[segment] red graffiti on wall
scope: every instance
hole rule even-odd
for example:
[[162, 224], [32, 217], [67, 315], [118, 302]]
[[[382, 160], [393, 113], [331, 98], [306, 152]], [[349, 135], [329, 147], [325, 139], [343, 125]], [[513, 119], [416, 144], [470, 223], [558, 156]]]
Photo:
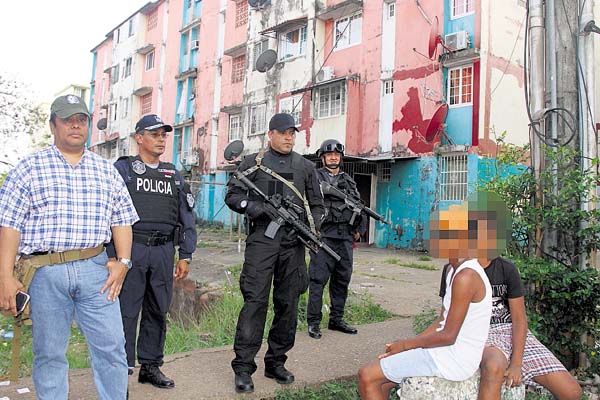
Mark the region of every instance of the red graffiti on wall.
[[418, 89], [412, 86], [407, 92], [408, 100], [401, 109], [402, 119], [393, 121], [392, 129], [393, 133], [404, 131], [399, 134], [406, 135], [410, 134], [411, 138], [408, 143], [407, 147], [415, 153], [423, 153], [432, 152], [434, 144], [426, 142], [424, 138], [425, 131], [429, 123], [430, 119], [424, 121], [420, 103]]

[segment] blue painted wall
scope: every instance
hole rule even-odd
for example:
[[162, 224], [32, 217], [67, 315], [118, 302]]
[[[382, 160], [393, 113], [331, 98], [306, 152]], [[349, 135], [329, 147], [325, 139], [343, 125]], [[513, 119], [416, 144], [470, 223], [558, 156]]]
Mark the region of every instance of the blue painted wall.
[[[225, 205], [224, 200], [226, 192], [226, 188], [225, 184], [228, 180], [228, 173], [218, 173], [216, 174], [207, 174], [199, 176], [198, 179], [204, 183], [200, 185], [196, 195], [195, 213], [199, 221], [214, 223], [215, 222], [220, 222], [226, 225], [230, 225], [230, 209]], [[233, 213], [233, 222], [235, 225], [235, 213]]]
[[377, 247], [386, 247], [419, 248], [424, 245], [426, 227], [423, 222], [428, 220], [431, 208], [435, 201], [438, 165], [436, 157], [424, 157], [416, 160], [397, 161], [392, 167], [390, 182], [378, 184], [377, 193], [377, 211], [386, 216], [392, 223], [392, 227], [377, 223], [374, 241]]

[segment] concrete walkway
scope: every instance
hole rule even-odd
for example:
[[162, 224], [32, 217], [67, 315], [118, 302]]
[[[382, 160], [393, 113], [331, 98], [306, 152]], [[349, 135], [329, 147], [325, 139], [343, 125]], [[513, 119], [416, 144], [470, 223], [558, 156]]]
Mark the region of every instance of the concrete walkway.
[[[360, 326], [358, 335], [348, 335], [323, 329], [323, 338], [319, 340], [311, 339], [304, 330], [297, 333], [295, 347], [288, 353], [289, 357], [286, 367], [295, 374], [296, 380], [290, 387], [302, 387], [355, 376], [360, 367], [384, 351], [384, 344], [395, 339], [412, 336], [412, 317], [424, 309], [439, 306], [438, 290], [440, 275], [439, 269], [427, 270], [398, 265], [415, 263], [440, 268], [441, 260], [419, 261], [417, 255], [399, 251], [360, 247], [355, 252], [355, 269], [351, 285], [352, 291], [370, 294], [373, 300], [396, 315], [394, 319], [381, 323]], [[247, 395], [235, 394], [233, 383], [234, 378], [230, 365], [233, 355], [232, 346], [200, 350], [167, 356], [163, 371], [176, 381], [176, 389], [164, 390], [137, 383], [137, 371], [130, 379], [130, 399], [264, 399], [273, 398], [277, 389], [284, 387], [273, 380], [265, 378], [262, 360], [266, 347], [266, 343], [257, 357], [258, 370], [254, 375], [255, 393]], [[217, 237], [213, 239], [205, 235], [206, 247], [199, 248], [191, 277], [201, 283], [217, 284], [226, 278], [225, 270], [229, 267], [241, 263], [243, 253], [237, 253], [237, 243]], [[70, 371], [70, 399], [96, 399], [96, 393], [90, 368]], [[36, 399], [34, 393], [17, 394], [16, 389], [26, 387], [34, 391], [31, 378], [24, 378], [16, 385], [0, 386], [0, 398], [5, 395], [11, 399]], [[215, 246], [209, 245], [215, 239]]]

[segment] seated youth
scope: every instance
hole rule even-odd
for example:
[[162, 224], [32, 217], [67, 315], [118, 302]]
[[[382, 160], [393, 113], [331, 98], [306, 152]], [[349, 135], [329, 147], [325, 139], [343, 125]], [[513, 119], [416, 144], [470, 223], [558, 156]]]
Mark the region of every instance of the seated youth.
[[[362, 367], [358, 374], [360, 395], [364, 399], [387, 399], [391, 389], [406, 377], [417, 376], [435, 376], [454, 381], [462, 381], [472, 376], [477, 371], [487, 337], [492, 305], [490, 284], [477, 258], [490, 252], [497, 253], [496, 231], [488, 227], [496, 226], [495, 218], [503, 213], [487, 213], [486, 195], [482, 201], [477, 201], [477, 193], [469, 201], [432, 214], [430, 225], [430, 252], [436, 257], [449, 259], [449, 265], [445, 283], [446, 289], [440, 316], [428, 328], [415, 338], [401, 339], [385, 345], [385, 352], [374, 361]], [[485, 237], [489, 240], [476, 240]]]

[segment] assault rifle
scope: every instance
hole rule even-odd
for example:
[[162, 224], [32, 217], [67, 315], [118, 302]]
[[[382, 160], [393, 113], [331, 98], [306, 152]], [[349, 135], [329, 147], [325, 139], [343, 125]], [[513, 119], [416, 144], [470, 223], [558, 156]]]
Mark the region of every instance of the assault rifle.
[[287, 200], [282, 198], [280, 194], [269, 196], [260, 190], [256, 185], [240, 172], [236, 171], [233, 176], [250, 190], [263, 199], [267, 213], [273, 218], [265, 230], [265, 236], [272, 239], [274, 238], [279, 228], [285, 224], [290, 224], [298, 234], [298, 238], [307, 248], [315, 253], [322, 249], [337, 261], [342, 258], [330, 247], [321, 241], [318, 236], [313, 233], [308, 226], [301, 221], [296, 211], [294, 211], [294, 204]]
[[386, 224], [390, 223], [381, 215], [377, 213], [365, 205], [362, 200], [349, 194], [343, 192], [334, 186], [325, 181], [320, 182], [321, 188], [323, 194], [333, 196], [344, 200], [345, 204], [353, 213], [349, 223], [353, 225], [357, 216], [363, 213], [372, 218]]

